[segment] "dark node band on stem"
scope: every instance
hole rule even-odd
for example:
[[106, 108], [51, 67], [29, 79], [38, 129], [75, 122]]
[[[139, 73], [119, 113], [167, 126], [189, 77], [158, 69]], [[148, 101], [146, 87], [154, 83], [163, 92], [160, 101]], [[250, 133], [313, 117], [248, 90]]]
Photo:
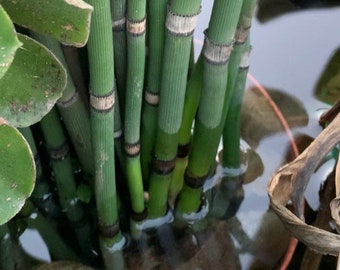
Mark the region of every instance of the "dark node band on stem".
[[115, 21], [112, 21], [112, 28], [113, 32], [120, 32], [125, 31], [126, 27], [126, 18], [124, 17], [120, 19]]
[[180, 144], [178, 145], [177, 156], [179, 158], [184, 158], [188, 156], [190, 150], [190, 146], [191, 146], [190, 142], [189, 142], [185, 144]]
[[50, 156], [53, 161], [59, 161], [63, 160], [68, 156], [69, 152], [69, 148], [66, 142], [65, 142], [58, 147], [54, 148], [49, 148], [49, 152]]
[[139, 155], [140, 153], [140, 141], [139, 141], [135, 143], [129, 143], [125, 142], [125, 151], [128, 157], [134, 157]]
[[154, 162], [154, 164], [155, 172], [160, 175], [167, 175], [171, 173], [174, 169], [176, 161], [176, 156], [174, 159], [168, 160], [162, 160], [156, 159]]
[[77, 100], [78, 102], [79, 96], [78, 92], [74, 92], [74, 93], [68, 100], [64, 101], [63, 101], [59, 99], [57, 103], [59, 107], [67, 108], [74, 104]]
[[111, 90], [110, 92], [104, 95], [98, 95], [92, 94], [94, 93], [90, 91], [90, 105], [92, 110], [99, 113], [106, 113], [110, 111], [114, 106], [115, 101], [115, 97], [114, 90]]
[[137, 37], [142, 35], [145, 33], [146, 27], [146, 17], [142, 18], [144, 19], [138, 20], [133, 20], [128, 18], [127, 21], [126, 25], [127, 31], [128, 34], [133, 37]]
[[237, 27], [235, 34], [235, 44], [240, 45], [244, 44], [249, 34], [249, 33], [251, 26], [251, 25], [247, 26], [241, 26]]
[[112, 238], [116, 236], [119, 232], [120, 231], [120, 227], [118, 222], [108, 225], [100, 224], [99, 222], [98, 226], [99, 234], [103, 237], [108, 238]]
[[199, 177], [198, 176], [194, 176], [190, 175], [186, 172], [185, 171], [184, 180], [185, 184], [189, 187], [193, 189], [198, 189], [202, 188], [207, 177], [207, 175]]
[[131, 211], [131, 218], [135, 221], [137, 222], [145, 220], [147, 216], [147, 210], [146, 208], [141, 212], [137, 213], [133, 211]]
[[158, 107], [159, 101], [159, 94], [151, 91], [147, 89], [145, 91], [144, 98], [145, 102], [149, 105], [154, 107]]
[[194, 32], [196, 25], [198, 14], [200, 13], [201, 9], [201, 8], [194, 14], [190, 16], [186, 15], [177, 14], [171, 11], [169, 6], [168, 5], [166, 23], [166, 28], [169, 33], [175, 36], [180, 36], [184, 37], [191, 36]]
[[209, 63], [213, 65], [223, 65], [227, 63], [230, 57], [231, 52], [233, 48], [234, 40], [230, 43], [226, 44], [218, 44], [212, 41], [207, 37], [209, 36], [205, 36], [204, 46], [203, 49], [203, 53], [205, 60]]

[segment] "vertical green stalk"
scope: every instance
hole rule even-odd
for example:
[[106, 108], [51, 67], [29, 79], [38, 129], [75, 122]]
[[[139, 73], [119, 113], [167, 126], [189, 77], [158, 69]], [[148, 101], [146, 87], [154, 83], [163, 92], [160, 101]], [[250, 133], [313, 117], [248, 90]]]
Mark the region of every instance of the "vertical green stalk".
[[86, 220], [86, 217], [82, 206], [77, 197], [77, 189], [70, 157], [68, 146], [59, 117], [55, 107], [40, 121], [40, 126], [42, 130], [50, 157], [59, 198], [59, 201], [63, 211], [73, 226], [78, 240], [79, 245], [84, 254], [88, 257], [91, 255], [90, 229], [89, 224]]
[[32, 214], [28, 219], [27, 217], [27, 223], [28, 227], [36, 229], [40, 232], [39, 233], [44, 240], [48, 248], [52, 260], [61, 260], [80, 261], [79, 257], [75, 253], [63, 240], [58, 233], [50, 223], [48, 219], [47, 219], [38, 211]]
[[166, 30], [161, 80], [159, 114], [156, 136], [155, 153], [155, 161], [153, 171], [150, 178], [149, 194], [150, 196], [148, 213], [150, 218], [162, 216], [167, 212], [167, 201], [170, 182], [175, 164], [178, 140], [177, 134], [180, 127], [182, 116], [189, 64], [192, 42], [192, 37], [196, 24], [197, 16], [200, 11], [201, 0], [195, 0], [185, 1], [179, 0], [171, 0], [169, 4], [167, 12], [166, 25]]
[[112, 30], [114, 43], [114, 49], [115, 75], [117, 87], [118, 96], [119, 100], [119, 104], [124, 105], [125, 103], [126, 74], [127, 61], [126, 57], [127, 53], [126, 44], [127, 44], [126, 37], [126, 20], [125, 16], [126, 12], [126, 0], [111, 0], [111, 10], [112, 26]]
[[132, 218], [137, 221], [144, 219], [144, 193], [140, 159], [140, 134], [141, 112], [142, 100], [144, 81], [145, 57], [145, 41], [146, 19], [146, 0], [130, 0], [127, 4], [127, 54], [128, 62], [125, 107], [125, 134], [126, 170], [127, 178], [130, 194], [132, 209]]
[[34, 38], [36, 39], [47, 47], [53, 52], [63, 65], [67, 71], [68, 76], [67, 83], [62, 96], [57, 103], [58, 109], [62, 117], [69, 135], [71, 139], [81, 166], [85, 173], [92, 177], [94, 173], [93, 159], [91, 141], [91, 137], [90, 124], [88, 112], [84, 104], [77, 91], [73, 82], [59, 42], [52, 38], [45, 36], [33, 33]]
[[28, 142], [32, 152], [35, 161], [36, 171], [36, 181], [33, 193], [32, 194], [32, 198], [34, 199], [35, 203], [38, 202], [38, 208], [43, 207], [44, 201], [44, 199], [50, 192], [49, 186], [45, 180], [43, 176], [43, 172], [42, 167], [41, 160], [38, 154], [38, 152], [34, 138], [30, 127], [25, 127], [27, 128], [20, 128], [19, 130], [25, 138], [27, 142]]
[[182, 189], [184, 176], [184, 172], [187, 165], [189, 152], [190, 150], [191, 132], [193, 123], [199, 102], [200, 98], [203, 80], [203, 59], [202, 55], [200, 55], [194, 68], [191, 75], [186, 88], [184, 105], [181, 126], [178, 133], [178, 147], [176, 163], [172, 180], [170, 185], [169, 198], [171, 203], [174, 203], [179, 192]]
[[12, 270], [16, 269], [16, 265], [15, 267], [16, 262], [14, 258], [13, 257], [13, 244], [10, 233], [7, 223], [0, 226], [0, 268], [4, 270]]
[[147, 22], [149, 51], [148, 64], [148, 69], [146, 83], [146, 88], [144, 94], [144, 103], [142, 115], [141, 136], [141, 160], [143, 180], [148, 181], [152, 159], [152, 152], [154, 147], [157, 123], [158, 110], [159, 94], [163, 53], [165, 33], [165, 28], [166, 8], [167, 0], [151, 0], [147, 2], [147, 14], [148, 18]]
[[250, 49], [249, 43], [244, 46], [242, 55], [243, 55], [242, 59], [240, 63], [232, 96], [223, 130], [223, 152], [221, 161], [223, 167], [234, 169], [239, 169], [241, 165], [240, 148], [240, 126], [241, 110], [247, 76], [249, 68], [248, 57]]
[[233, 78], [235, 78], [229, 86], [232, 90], [232, 95], [228, 111], [225, 113], [226, 117], [223, 130], [223, 146], [222, 165], [225, 167], [235, 169], [239, 169], [241, 165], [240, 148], [240, 118], [242, 101], [245, 89], [246, 77], [249, 67], [248, 59], [250, 51], [249, 37], [248, 36], [257, 0], [244, 0], [235, 38], [235, 44], [231, 59], [233, 63], [234, 73]]
[[121, 263], [113, 259], [121, 249], [123, 239], [119, 228], [117, 199], [115, 178], [114, 145], [113, 135], [114, 133], [114, 100], [116, 87], [113, 75], [114, 71], [113, 42], [111, 21], [110, 0], [87, 0], [94, 8], [91, 23], [91, 29], [88, 44], [88, 51], [90, 78], [90, 95], [91, 117], [92, 142], [95, 165], [95, 192], [101, 248], [106, 268], [111, 269], [115, 267], [123, 267], [120, 265], [115, 265], [115, 262]]
[[201, 199], [202, 187], [211, 167], [211, 161], [215, 157], [219, 140], [221, 135], [221, 130], [219, 127], [222, 120], [224, 100], [226, 94], [226, 90], [228, 77], [228, 62], [233, 44], [236, 29], [242, 5], [243, 0], [215, 0], [209, 26], [206, 32], [206, 37], [204, 42], [203, 55], [204, 59], [203, 68], [203, 86], [196, 118], [192, 146], [186, 171], [184, 177], [184, 187], [179, 196], [176, 208], [177, 213], [181, 215], [193, 213], [197, 211], [201, 205]]

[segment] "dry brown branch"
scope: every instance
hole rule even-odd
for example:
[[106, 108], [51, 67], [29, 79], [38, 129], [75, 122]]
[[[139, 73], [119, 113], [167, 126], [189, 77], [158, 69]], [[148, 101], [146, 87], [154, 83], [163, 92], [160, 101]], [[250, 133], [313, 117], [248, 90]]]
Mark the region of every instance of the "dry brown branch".
[[[292, 162], [280, 168], [270, 181], [268, 188], [268, 192], [270, 199], [271, 206], [286, 226], [299, 240], [318, 253], [327, 254], [338, 256], [340, 249], [340, 236], [317, 228], [311, 225], [307, 225], [304, 221], [303, 209], [304, 199], [304, 193], [310, 178], [321, 161], [340, 140], [340, 117], [339, 113], [330, 125], [320, 133], [320, 134], [310, 146]], [[296, 212], [296, 215], [286, 208], [286, 204], [290, 201], [292, 202]]]

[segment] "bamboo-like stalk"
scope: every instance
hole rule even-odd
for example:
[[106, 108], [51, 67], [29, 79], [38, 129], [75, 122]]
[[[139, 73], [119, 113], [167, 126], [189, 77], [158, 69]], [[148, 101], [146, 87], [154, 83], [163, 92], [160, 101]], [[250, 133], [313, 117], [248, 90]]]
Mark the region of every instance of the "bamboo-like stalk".
[[144, 103], [142, 115], [141, 134], [141, 160], [143, 180], [147, 184], [151, 166], [152, 158], [152, 152], [154, 147], [157, 123], [158, 110], [159, 94], [163, 53], [165, 33], [166, 6], [167, 2], [166, 0], [151, 0], [147, 2], [147, 10], [148, 48], [149, 54], [147, 68], [146, 88], [144, 94]]
[[2, 224], [4, 225], [0, 225], [0, 251], [1, 249], [0, 256], [0, 265], [1, 269], [6, 270], [12, 270], [16, 269], [15, 263], [16, 264], [15, 258], [13, 258], [12, 249], [13, 243], [10, 235], [10, 231], [8, 227], [8, 224]]
[[166, 25], [166, 30], [161, 81], [160, 95], [159, 114], [156, 136], [155, 153], [155, 166], [150, 178], [149, 194], [150, 198], [148, 208], [149, 217], [153, 218], [165, 215], [167, 208], [167, 200], [171, 176], [174, 168], [177, 151], [178, 138], [177, 135], [181, 123], [184, 100], [192, 41], [192, 35], [196, 26], [197, 15], [200, 11], [201, 0], [195, 0], [186, 1], [176, 0], [171, 0], [169, 4], [167, 12]]
[[29, 145], [33, 155], [35, 161], [36, 173], [36, 181], [32, 196], [33, 197], [35, 202], [39, 202], [38, 208], [42, 208], [46, 197], [50, 192], [49, 186], [47, 182], [44, 178], [43, 175], [43, 171], [40, 156], [39, 158], [38, 152], [34, 138], [30, 127], [26, 127], [24, 128], [20, 128], [19, 130], [23, 136], [24, 136]]
[[122, 247], [123, 239], [119, 229], [117, 197], [116, 191], [114, 157], [114, 142], [113, 138], [114, 130], [114, 100], [116, 87], [113, 76], [114, 71], [113, 43], [111, 21], [110, 0], [104, 0], [99, 1], [91, 0], [87, 0], [94, 8], [91, 21], [91, 29], [87, 47], [88, 51], [90, 78], [90, 93], [92, 144], [95, 163], [95, 192], [101, 248], [106, 268], [110, 269], [122, 267], [115, 257], [120, 254]]
[[68, 76], [67, 83], [62, 96], [57, 103], [58, 109], [62, 117], [80, 163], [81, 167], [88, 177], [92, 178], [94, 173], [93, 157], [92, 153], [91, 136], [89, 116], [88, 112], [82, 99], [79, 98], [79, 95], [72, 80], [68, 66], [64, 57], [62, 49], [58, 41], [50, 37], [34, 33], [32, 33], [33, 37], [50, 49], [63, 65], [67, 71]]
[[[226, 100], [229, 104], [229, 106], [224, 106], [223, 118], [225, 119], [223, 125], [223, 153], [221, 161], [223, 166], [230, 168], [236, 169], [240, 167], [240, 121], [240, 117], [241, 103], [243, 98], [244, 90], [245, 90], [243, 84], [245, 84], [244, 77], [247, 72], [247, 58], [249, 57], [250, 49], [249, 38], [248, 38], [252, 20], [257, 3], [257, 0], [244, 0], [235, 36], [235, 42], [234, 49], [231, 56], [228, 74], [230, 78], [227, 88], [227, 93], [232, 93], [230, 96], [230, 101]], [[241, 63], [241, 58], [244, 61]]]
[[70, 157], [68, 145], [62, 128], [56, 108], [53, 108], [40, 122], [40, 126], [42, 130], [50, 157], [59, 198], [59, 201], [63, 211], [69, 220], [75, 231], [79, 245], [84, 255], [89, 258], [91, 254], [92, 246], [90, 239], [90, 227], [85, 215], [83, 207], [77, 197], [77, 189]]
[[145, 57], [145, 42], [146, 20], [146, 1], [136, 0], [127, 1], [127, 56], [128, 62], [126, 90], [124, 131], [126, 159], [126, 172], [130, 196], [132, 211], [132, 220], [139, 221], [144, 219], [144, 192], [140, 159], [140, 132], [141, 114], [142, 100], [144, 81]]
[[39, 211], [35, 211], [27, 220], [28, 227], [38, 230], [39, 233], [44, 240], [49, 250], [50, 255], [52, 260], [65, 260], [76, 261], [80, 262], [80, 259], [72, 249], [67, 245], [47, 219]]
[[235, 81], [233, 92], [226, 119], [224, 124], [223, 135], [223, 152], [221, 160], [222, 166], [228, 168], [237, 170], [241, 167], [240, 142], [240, 137], [241, 121], [241, 110], [247, 76], [249, 68], [249, 62], [248, 57], [250, 52], [249, 37], [247, 42], [240, 46], [239, 52], [242, 56], [236, 76], [236, 83]]
[[[125, 96], [127, 64], [127, 52], [126, 29], [126, 16], [125, 18], [126, 10], [126, 0], [110, 0], [111, 6], [112, 30], [114, 43], [114, 50], [115, 74], [119, 104], [124, 105], [125, 103]], [[120, 109], [123, 116], [124, 114], [123, 108]]]
[[191, 153], [190, 151], [188, 164], [184, 178], [184, 187], [177, 200], [176, 210], [179, 215], [193, 213], [197, 211], [201, 205], [201, 194], [204, 181], [210, 171], [211, 163], [216, 154], [218, 144], [221, 134], [221, 128], [219, 128], [223, 115], [223, 111], [224, 99], [226, 95], [227, 82], [228, 62], [232, 47], [235, 33], [242, 5], [243, 0], [215, 0], [211, 17], [206, 34], [203, 51], [204, 61], [203, 84], [195, 125]]
[[183, 185], [184, 173], [187, 165], [189, 152], [190, 150], [191, 132], [193, 123], [199, 102], [200, 98], [202, 85], [203, 81], [203, 57], [200, 55], [193, 70], [190, 78], [187, 85], [186, 89], [182, 120], [180, 128], [178, 134], [178, 147], [176, 163], [172, 180], [170, 185], [169, 198], [172, 205], [175, 201], [177, 196]]

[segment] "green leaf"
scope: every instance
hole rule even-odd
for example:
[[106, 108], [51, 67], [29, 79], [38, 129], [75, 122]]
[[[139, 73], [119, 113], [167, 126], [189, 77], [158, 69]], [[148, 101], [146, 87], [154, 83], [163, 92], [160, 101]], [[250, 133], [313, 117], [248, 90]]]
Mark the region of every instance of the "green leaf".
[[33, 190], [35, 181], [35, 169], [34, 158], [27, 142], [18, 130], [8, 124], [4, 119], [0, 118], [0, 196], [0, 225], [5, 223], [9, 220], [16, 214], [17, 214], [24, 205], [25, 201], [31, 194]]
[[72, 45], [77, 47], [81, 47], [85, 45], [88, 39], [90, 24], [90, 20], [93, 7], [81, 0], [14, 0], [0, 0], [0, 2], [15, 23], [23, 26], [42, 34], [50, 35], [64, 44], [68, 45]]
[[18, 48], [23, 44], [18, 40], [13, 24], [11, 20], [1, 5], [0, 6], [0, 30], [1, 28], [0, 35], [0, 80], [8, 69], [14, 58], [15, 53]]
[[0, 116], [4, 118], [16, 127], [27, 127], [39, 121], [43, 116], [49, 112], [61, 95], [66, 83], [66, 73], [59, 61], [50, 51], [40, 44], [32, 39], [26, 36], [18, 34], [19, 39], [23, 43], [23, 47], [17, 51], [15, 58], [9, 69], [0, 81]]

